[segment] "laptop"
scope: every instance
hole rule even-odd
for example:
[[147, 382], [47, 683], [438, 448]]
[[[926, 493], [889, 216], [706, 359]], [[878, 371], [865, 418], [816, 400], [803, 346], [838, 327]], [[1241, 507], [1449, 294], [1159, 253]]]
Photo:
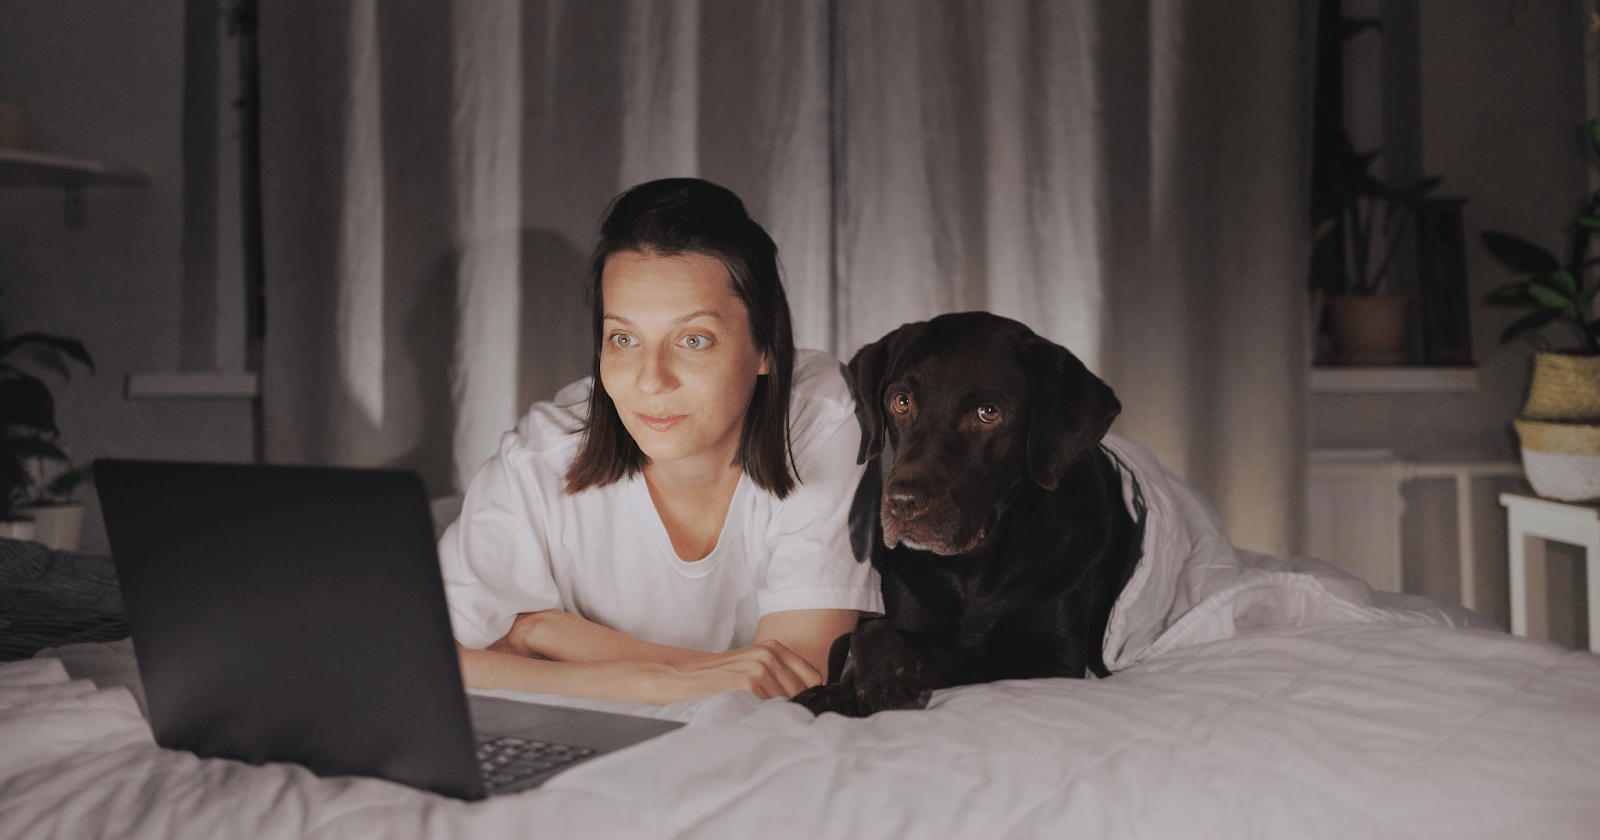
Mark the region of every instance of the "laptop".
[[100, 459], [92, 467], [156, 740], [163, 747], [254, 763], [293, 761], [322, 776], [371, 775], [467, 801], [531, 788], [570, 766], [676, 729], [680, 723], [467, 694], [463, 687], [424, 487], [416, 473], [388, 470], [183, 463]]

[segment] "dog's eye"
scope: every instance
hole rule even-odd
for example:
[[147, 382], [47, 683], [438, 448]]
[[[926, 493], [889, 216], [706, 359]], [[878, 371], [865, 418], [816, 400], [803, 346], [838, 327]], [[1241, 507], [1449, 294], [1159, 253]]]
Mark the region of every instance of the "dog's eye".
[[891, 397], [891, 404], [895, 411], [902, 414], [908, 412], [911, 406], [911, 400], [908, 394], [900, 393]]
[[1000, 419], [1000, 412], [998, 408], [992, 405], [986, 405], [979, 406], [977, 413], [978, 419], [985, 424], [992, 424]]

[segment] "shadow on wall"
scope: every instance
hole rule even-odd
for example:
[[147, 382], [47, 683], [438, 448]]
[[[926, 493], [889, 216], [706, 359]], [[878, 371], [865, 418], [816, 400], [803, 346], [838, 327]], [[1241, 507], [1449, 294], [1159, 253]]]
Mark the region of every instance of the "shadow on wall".
[[522, 236], [521, 259], [522, 275], [521, 324], [518, 361], [518, 417], [534, 402], [549, 399], [561, 388], [592, 373], [593, 354], [590, 311], [586, 298], [586, 255], [560, 234], [547, 230], [525, 230]]
[[451, 384], [451, 371], [457, 334], [456, 303], [457, 289], [456, 270], [459, 259], [454, 252], [436, 261], [434, 269], [417, 289], [405, 327], [402, 351], [408, 355], [409, 365], [390, 366], [389, 371], [405, 370], [414, 378], [413, 389], [420, 397], [418, 404], [421, 415], [415, 446], [395, 461], [393, 466], [421, 473], [431, 497], [455, 493], [452, 447], [455, 426]]
[[[592, 343], [585, 275], [586, 256], [557, 233], [530, 229], [522, 235], [522, 286], [520, 327], [518, 343], [517, 419], [536, 401], [550, 399], [560, 388], [591, 373]], [[406, 363], [386, 367], [393, 393], [419, 394], [417, 409], [421, 414], [414, 447], [389, 463], [395, 467], [420, 472], [432, 497], [454, 494], [453, 438], [455, 433], [455, 407], [451, 381], [457, 340], [457, 254], [450, 253], [439, 260], [410, 303], [401, 347], [395, 349], [406, 354]], [[395, 376], [410, 378], [407, 383], [393, 381]]]

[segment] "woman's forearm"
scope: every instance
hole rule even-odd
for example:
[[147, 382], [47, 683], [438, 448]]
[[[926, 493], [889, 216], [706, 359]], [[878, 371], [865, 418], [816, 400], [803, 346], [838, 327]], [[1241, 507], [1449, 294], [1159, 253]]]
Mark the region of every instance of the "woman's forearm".
[[683, 665], [712, 655], [705, 652], [644, 641], [562, 610], [551, 609], [519, 616], [506, 636], [490, 646], [489, 650], [568, 663], [617, 661], [658, 663], [668, 665]]
[[463, 677], [467, 686], [661, 704], [703, 697], [729, 690], [748, 690], [762, 698], [789, 697], [825, 678], [828, 643], [855, 623], [855, 612], [819, 610], [769, 614], [761, 620], [754, 645], [715, 654], [643, 641], [558, 609], [519, 615], [508, 633], [485, 650], [459, 648]]
[[655, 663], [634, 661], [576, 662], [552, 661], [524, 656], [499, 650], [477, 650], [458, 646], [463, 679], [467, 686], [480, 689], [509, 689], [526, 692], [597, 698], [664, 705], [677, 699], [669, 685], [673, 677], [668, 667]]
[[660, 705], [707, 696], [731, 690], [746, 690], [761, 698], [789, 697], [821, 681], [822, 677], [801, 658], [780, 643], [771, 640], [720, 654], [708, 655], [677, 665], [640, 661], [616, 661], [564, 662], [526, 657], [501, 650], [474, 650], [457, 645], [463, 680], [467, 686], [480, 689], [502, 689], [637, 702]]
[[853, 610], [827, 609], [812, 609], [768, 613], [759, 620], [755, 641], [773, 640], [781, 643], [804, 658], [824, 675], [828, 674], [830, 650], [835, 640], [854, 629], [858, 621], [858, 613]]

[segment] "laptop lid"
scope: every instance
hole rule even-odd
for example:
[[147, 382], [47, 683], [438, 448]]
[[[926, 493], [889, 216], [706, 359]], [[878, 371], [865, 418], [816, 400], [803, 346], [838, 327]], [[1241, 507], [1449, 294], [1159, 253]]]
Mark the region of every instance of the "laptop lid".
[[157, 743], [165, 747], [254, 763], [292, 760], [321, 775], [373, 775], [458, 798], [477, 799], [484, 794], [433, 538], [426, 493], [418, 475], [404, 471], [158, 462], [100, 459], [93, 468]]

